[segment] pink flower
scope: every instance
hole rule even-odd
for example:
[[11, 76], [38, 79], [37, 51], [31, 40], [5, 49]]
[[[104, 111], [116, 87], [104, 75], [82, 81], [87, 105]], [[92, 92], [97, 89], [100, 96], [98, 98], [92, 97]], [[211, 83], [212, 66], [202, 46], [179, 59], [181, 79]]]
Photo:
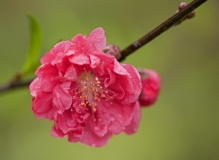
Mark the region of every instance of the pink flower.
[[161, 80], [159, 75], [156, 71], [147, 69], [140, 69], [138, 70], [141, 77], [142, 85], [142, 92], [139, 98], [140, 105], [143, 106], [149, 106], [155, 103], [157, 99], [160, 90], [161, 84]]
[[121, 64], [116, 60], [114, 56], [103, 53], [102, 50], [105, 47], [106, 41], [103, 28], [98, 28], [91, 32], [88, 38], [80, 34], [76, 36], [70, 41], [64, 41], [57, 44], [49, 52], [45, 54], [41, 60], [42, 65], [36, 71], [37, 78], [30, 84], [30, 89], [33, 100], [32, 109], [35, 115], [39, 118], [54, 120], [54, 125], [52, 129], [52, 135], [58, 137], [68, 136], [69, 142], [79, 142], [98, 147], [106, 144], [112, 135], [124, 132], [131, 134], [137, 131], [140, 115], [139, 103], [137, 101], [141, 91], [141, 86], [140, 77], [137, 70], [133, 66], [125, 64]]

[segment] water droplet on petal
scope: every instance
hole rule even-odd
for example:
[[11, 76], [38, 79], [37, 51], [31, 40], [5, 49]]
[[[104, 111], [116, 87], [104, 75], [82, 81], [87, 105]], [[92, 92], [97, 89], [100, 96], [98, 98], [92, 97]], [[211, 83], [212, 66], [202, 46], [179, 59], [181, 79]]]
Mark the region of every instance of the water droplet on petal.
[[95, 144], [91, 144], [92, 148], [93, 147], [97, 146]]
[[94, 129], [95, 131], [99, 130], [99, 127], [95, 126]]
[[113, 121], [116, 119], [113, 117], [111, 117], [110, 120]]
[[104, 136], [104, 133], [101, 132], [100, 135], [101, 137]]

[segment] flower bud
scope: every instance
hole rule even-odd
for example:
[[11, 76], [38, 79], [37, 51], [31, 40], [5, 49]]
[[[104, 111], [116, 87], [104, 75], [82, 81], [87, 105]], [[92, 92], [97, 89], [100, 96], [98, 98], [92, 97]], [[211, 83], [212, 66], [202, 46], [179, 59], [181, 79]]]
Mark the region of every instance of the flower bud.
[[[175, 25], [179, 25], [180, 24], [187, 19], [191, 19], [195, 17], [195, 13], [193, 10], [192, 12], [185, 16], [185, 17], [175, 24]], [[178, 5], [178, 9], [177, 12], [178, 12], [185, 8], [188, 4], [185, 2], [181, 2], [179, 6]]]
[[109, 54], [115, 56], [117, 60], [122, 57], [121, 56], [121, 55], [119, 47], [111, 43], [111, 44], [106, 45], [106, 46], [103, 50], [104, 53]]
[[147, 69], [139, 69], [138, 71], [140, 75], [142, 84], [142, 91], [140, 96], [139, 97], [139, 101], [141, 106], [146, 106], [146, 107], [151, 105], [155, 103], [157, 99], [160, 90], [161, 84], [161, 80], [159, 75], [156, 71]]

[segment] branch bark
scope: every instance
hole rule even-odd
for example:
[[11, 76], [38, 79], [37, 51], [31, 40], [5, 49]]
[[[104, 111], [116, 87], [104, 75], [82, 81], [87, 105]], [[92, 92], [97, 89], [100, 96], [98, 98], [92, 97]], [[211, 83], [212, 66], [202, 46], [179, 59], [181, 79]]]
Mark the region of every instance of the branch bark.
[[139, 39], [131, 44], [121, 51], [121, 58], [118, 60], [120, 61], [124, 60], [127, 56], [131, 54], [143, 46], [151, 41], [157, 37], [161, 34], [163, 33], [173, 26], [187, 15], [190, 13], [205, 2], [208, 0], [195, 0], [190, 3], [183, 9], [172, 16], [164, 22], [162, 23], [157, 27]]

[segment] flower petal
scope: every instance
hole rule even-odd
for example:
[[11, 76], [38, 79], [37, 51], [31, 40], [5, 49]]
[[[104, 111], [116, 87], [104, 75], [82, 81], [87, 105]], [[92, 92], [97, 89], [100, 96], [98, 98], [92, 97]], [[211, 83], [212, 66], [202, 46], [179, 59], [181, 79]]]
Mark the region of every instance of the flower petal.
[[136, 133], [137, 131], [141, 116], [140, 107], [140, 106], [139, 102], [137, 102], [133, 111], [133, 117], [131, 123], [127, 126], [125, 128], [125, 132], [130, 135], [131, 134]]
[[91, 32], [88, 38], [89, 44], [93, 44], [93, 48], [94, 46], [96, 50], [100, 52], [102, 52], [103, 49], [106, 45], [106, 38], [104, 34], [104, 30], [101, 28], [97, 28]]
[[53, 105], [59, 110], [57, 111], [60, 115], [61, 114], [66, 110], [67, 110], [71, 107], [72, 103], [72, 97], [68, 92], [71, 83], [70, 82], [66, 82], [60, 85], [59, 84], [57, 85], [56, 86], [53, 91]]
[[124, 75], [129, 76], [129, 72], [121, 65], [119, 63], [115, 58], [114, 63], [114, 72], [120, 75]]
[[111, 107], [108, 108], [108, 111], [111, 117], [111, 123], [108, 128], [112, 133], [117, 134], [121, 133], [124, 129], [126, 125], [130, 124], [132, 119], [133, 110], [135, 106], [135, 103], [134, 103], [130, 105], [124, 105], [121, 107], [118, 103], [114, 103]]
[[89, 127], [87, 125], [84, 129], [83, 135], [80, 138], [74, 137], [70, 135], [69, 136], [68, 140], [71, 142], [75, 142], [79, 141], [85, 144], [95, 147], [100, 147], [107, 144], [109, 140], [112, 136], [112, 133], [108, 132], [107, 134], [102, 137], [100, 137], [93, 133]]
[[126, 88], [129, 94], [130, 95], [126, 97], [128, 98], [130, 103], [135, 102], [137, 98], [138, 98], [140, 94], [142, 89], [142, 85], [140, 81], [139, 82], [140, 76], [137, 70], [137, 69], [130, 65], [126, 64], [122, 64], [123, 67], [128, 71], [130, 75], [129, 79], [129, 81], [130, 79], [132, 84], [127, 84]]
[[65, 54], [68, 50], [68, 49], [72, 44], [72, 42], [68, 41], [64, 41], [60, 42], [54, 46], [55, 47], [41, 58], [41, 63], [44, 64], [51, 64], [53, 65], [57, 63], [60, 63], [62, 59], [65, 55]]
[[79, 55], [74, 55], [70, 58], [69, 59], [70, 62], [75, 64], [82, 65], [86, 64], [90, 64], [90, 61], [88, 57], [84, 54], [77, 54]]
[[96, 68], [100, 63], [100, 58], [98, 58], [98, 57], [94, 55], [90, 55], [90, 57], [91, 65], [90, 63], [91, 68]]
[[77, 79], [77, 73], [75, 68], [73, 64], [71, 64], [66, 71], [65, 76], [64, 74], [64, 78], [65, 78], [69, 80], [74, 81]]
[[52, 95], [51, 93], [41, 92], [39, 95], [32, 99], [33, 104], [32, 105], [32, 109], [36, 116], [39, 118], [53, 119], [53, 113], [52, 111], [52, 116], [50, 110], [54, 109], [53, 108], [53, 106], [51, 102], [52, 102]]
[[30, 85], [29, 89], [30, 87], [30, 94], [35, 97], [37, 96], [38, 87], [39, 79], [38, 77], [34, 79]]
[[52, 128], [51, 135], [55, 137], [62, 138], [66, 135], [58, 128], [54, 125]]
[[72, 117], [70, 112], [63, 112], [63, 114], [59, 114], [57, 118], [57, 122], [60, 129], [61, 129], [64, 134], [67, 134], [69, 131], [74, 130], [74, 129], [77, 124], [77, 122], [72, 118], [74, 117]]
[[107, 87], [110, 85], [115, 83], [116, 81], [116, 76], [114, 72], [112, 72], [109, 68], [108, 70], [109, 78], [106, 78], [104, 81], [104, 86]]

